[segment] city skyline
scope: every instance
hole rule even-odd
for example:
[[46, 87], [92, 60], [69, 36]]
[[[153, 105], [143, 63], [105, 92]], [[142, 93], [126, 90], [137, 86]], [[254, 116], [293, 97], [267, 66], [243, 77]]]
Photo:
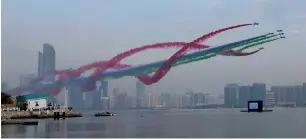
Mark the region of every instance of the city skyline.
[[306, 104], [306, 83], [302, 83], [301, 85], [285, 86], [272, 86], [269, 88], [267, 88], [265, 83], [253, 83], [252, 85], [248, 85], [238, 86], [240, 85], [233, 83], [229, 83], [231, 84], [227, 84], [224, 88], [224, 106], [227, 108], [239, 107], [242, 108], [247, 108], [247, 102], [250, 101], [263, 101], [263, 105], [266, 106], [276, 106], [287, 105], [289, 104], [294, 106], [305, 106]]
[[[302, 83], [306, 76], [306, 67], [305, 62], [298, 62], [304, 59], [305, 46], [305, 29], [301, 27], [306, 23], [305, 14], [301, 5], [305, 5], [305, 1], [298, 1], [290, 8], [287, 1], [238, 1], [231, 2], [223, 1], [188, 2], [176, 1], [177, 7], [173, 8], [170, 2], [161, 3], [160, 1], [144, 3], [140, 1], [136, 2], [123, 2], [126, 6], [120, 7], [118, 12], [105, 5], [111, 6], [116, 3], [110, 2], [92, 1], [92, 4], [81, 1], [72, 4], [67, 8], [67, 2], [61, 1], [35, 2], [33, 6], [30, 1], [23, 2], [20, 7], [15, 0], [7, 1], [3, 0], [2, 38], [2, 52], [3, 56], [2, 67], [2, 81], [6, 80], [12, 86], [16, 86], [20, 75], [35, 73], [37, 69], [37, 51], [44, 42], [55, 46], [57, 51], [56, 68], [61, 69], [74, 68], [90, 62], [107, 59], [119, 52], [150, 43], [180, 40], [192, 40], [194, 37], [221, 27], [238, 23], [258, 21], [262, 25], [257, 29], [241, 29], [242, 35], [234, 35], [225, 33], [206, 43], [210, 45], [214, 45], [239, 39], [249, 36], [249, 32], [256, 34], [267, 31], [283, 28], [287, 36], [286, 41], [269, 44], [277, 49], [267, 48], [261, 52], [246, 58], [236, 58], [230, 59], [221, 57], [172, 69], [161, 82], [145, 88], [150, 92], [156, 91], [161, 92], [166, 91], [178, 93], [182, 93], [186, 90], [191, 89], [209, 93], [221, 93], [224, 85], [229, 82], [248, 84], [255, 82], [265, 82], [267, 86], [280, 85], [292, 85]], [[166, 58], [173, 54], [174, 50], [161, 51], [158, 50], [137, 55], [123, 62], [135, 65], [142, 64]], [[111, 80], [108, 88], [123, 87], [129, 92], [135, 92], [134, 84], [135, 78], [124, 78], [119, 80]], [[247, 4], [250, 12], [241, 14], [234, 5]], [[47, 6], [51, 4], [60, 5], [57, 12]], [[148, 18], [143, 19], [142, 13], [138, 10], [148, 10]], [[183, 11], [179, 9], [188, 5], [195, 8], [191, 10]], [[84, 9], [77, 12], [69, 12], [79, 7]], [[106, 18], [109, 11], [115, 15], [110, 18]], [[128, 8], [138, 5], [143, 5], [139, 8]], [[122, 12], [127, 8], [132, 10], [128, 12]], [[224, 15], [221, 21], [217, 15]], [[239, 19], [233, 16], [239, 13]], [[158, 12], [153, 8], [160, 7]], [[278, 9], [283, 12], [273, 12]], [[204, 18], [197, 16], [202, 14]], [[292, 49], [288, 48], [293, 44]], [[212, 12], [216, 14], [210, 16]], [[99, 19], [95, 17], [104, 17]], [[40, 12], [43, 8], [44, 12]], [[70, 18], [62, 18], [66, 16]], [[160, 21], [158, 23], [152, 21]]]
[[[99, 89], [89, 92], [83, 92], [83, 97], [77, 100], [76, 101], [77, 96], [69, 96], [71, 100], [76, 99], [73, 101], [78, 103], [69, 103], [71, 107], [74, 107], [80, 109], [86, 108], [95, 109], [101, 109], [105, 110], [110, 109], [118, 109], [141, 108], [200, 108], [204, 106], [217, 108], [218, 107], [231, 108], [235, 107], [242, 108], [247, 108], [247, 102], [253, 100], [262, 100], [265, 107], [270, 107], [288, 105], [298, 106], [298, 107], [306, 105], [306, 83], [298, 85], [290, 86], [272, 86], [271, 88], [267, 88], [264, 83], [254, 83], [251, 85], [245, 85], [241, 86], [235, 83], [230, 83], [224, 86], [224, 90], [223, 95], [214, 95], [192, 90], [186, 90], [185, 93], [181, 94], [165, 92], [159, 92], [149, 93], [151, 92], [142, 93], [141, 83], [136, 82], [136, 89], [141, 90], [138, 92], [130, 93], [123, 89], [118, 88], [114, 88], [112, 92], [107, 94], [107, 103], [102, 103], [106, 100], [94, 98], [96, 94]], [[76, 93], [76, 90], [70, 92]], [[83, 98], [83, 101], [79, 100]], [[94, 101], [100, 101], [98, 103]]]

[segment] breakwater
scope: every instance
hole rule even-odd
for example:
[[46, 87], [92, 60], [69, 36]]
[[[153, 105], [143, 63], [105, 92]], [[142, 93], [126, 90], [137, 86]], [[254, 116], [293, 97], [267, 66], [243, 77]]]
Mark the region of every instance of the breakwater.
[[60, 118], [80, 117], [82, 117], [82, 115], [81, 113], [68, 110], [41, 110], [39, 111], [2, 111], [1, 115], [1, 119], [35, 119], [50, 118], [54, 118], [54, 113], [58, 113], [57, 114], [56, 116]]

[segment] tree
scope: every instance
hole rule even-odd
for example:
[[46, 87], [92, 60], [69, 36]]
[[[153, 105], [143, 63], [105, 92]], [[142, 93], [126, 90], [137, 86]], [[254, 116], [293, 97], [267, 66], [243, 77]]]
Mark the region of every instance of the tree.
[[12, 100], [10, 95], [6, 94], [5, 92], [1, 92], [1, 104], [13, 104], [13, 100]]

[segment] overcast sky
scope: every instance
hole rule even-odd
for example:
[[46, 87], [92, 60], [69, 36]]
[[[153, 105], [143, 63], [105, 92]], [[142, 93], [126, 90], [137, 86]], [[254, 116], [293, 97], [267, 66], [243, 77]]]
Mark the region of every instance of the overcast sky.
[[[11, 85], [17, 85], [19, 81], [19, 76], [25, 74], [37, 74], [38, 52], [42, 50], [42, 43], [49, 43], [53, 45], [56, 51], [56, 69], [76, 68], [82, 65], [95, 61], [109, 59], [119, 53], [143, 45], [159, 42], [182, 41], [190, 41], [203, 34], [224, 27], [237, 24], [259, 22], [260, 26], [253, 26], [238, 29], [221, 34], [205, 42], [205, 44], [214, 46], [239, 40], [274, 31], [282, 28], [287, 38], [270, 43], [262, 45], [265, 49], [258, 53], [247, 57], [229, 57], [221, 56], [210, 59], [173, 68], [161, 81], [148, 87], [148, 92], [172, 92], [183, 93], [190, 89], [207, 93], [221, 93], [225, 84], [230, 83], [238, 83], [242, 85], [251, 84], [255, 82], [263, 82], [269, 85], [295, 85], [306, 81], [306, 19], [305, 0], [181, 0], [153, 0], [149, 1], [139, 0], [37, 0], [2, 0], [2, 81], [6, 81]], [[120, 62], [134, 65], [147, 63], [167, 58], [177, 50], [175, 49], [167, 49], [165, 50], [151, 50], [130, 57]], [[128, 92], [135, 93], [136, 79], [131, 77], [127, 77], [122, 79], [110, 81], [110, 88], [117, 87]]]

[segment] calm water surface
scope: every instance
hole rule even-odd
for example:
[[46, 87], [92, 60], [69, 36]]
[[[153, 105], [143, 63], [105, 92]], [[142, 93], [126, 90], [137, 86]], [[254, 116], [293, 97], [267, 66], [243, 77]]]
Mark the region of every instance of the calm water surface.
[[297, 108], [291, 109], [287, 109], [277, 109], [273, 112], [261, 113], [240, 113], [238, 109], [222, 109], [200, 110], [171, 110], [167, 111], [147, 110], [129, 110], [115, 111], [118, 115], [111, 117], [93, 117], [93, 111], [88, 111], [84, 112], [84, 117], [77, 118], [63, 119], [58, 120], [48, 119], [39, 120], [39, 126], [10, 125], [2, 126], [2, 137], [26, 137], [30, 138], [35, 137], [69, 137], [78, 138], [113, 137], [277, 137], [306, 137], [306, 108]]

